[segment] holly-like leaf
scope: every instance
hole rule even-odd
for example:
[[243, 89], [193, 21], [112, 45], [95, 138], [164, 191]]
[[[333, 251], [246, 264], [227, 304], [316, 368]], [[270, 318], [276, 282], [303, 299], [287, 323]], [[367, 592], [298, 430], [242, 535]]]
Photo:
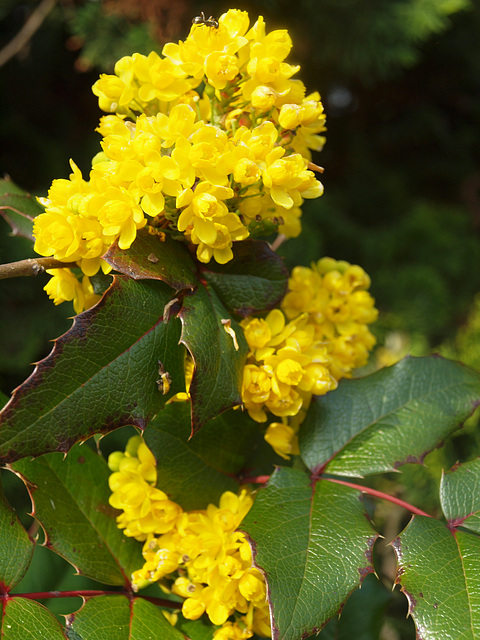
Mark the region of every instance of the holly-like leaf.
[[247, 240], [234, 244], [234, 259], [225, 265], [218, 265], [213, 262], [202, 268], [205, 279], [214, 287], [224, 305], [234, 313], [243, 317], [250, 315], [267, 311], [278, 305], [286, 293], [288, 282], [288, 272], [281, 258], [271, 250], [266, 242], [254, 240]]
[[190, 393], [192, 400], [192, 433], [196, 432], [207, 422], [226, 410], [242, 403], [240, 389], [248, 348], [242, 329], [229, 314], [223, 306], [214, 290], [207, 286], [200, 284], [193, 294], [185, 296], [179, 316], [182, 322], [181, 340], [191, 354], [194, 365], [194, 372], [190, 387]]
[[358, 476], [394, 470], [405, 463], [422, 461], [424, 456], [433, 449], [468, 417], [480, 402], [480, 374], [458, 363], [434, 356], [417, 358], [408, 357], [392, 367], [386, 368], [364, 378], [342, 381], [336, 390], [313, 400], [301, 429], [299, 441], [302, 458], [309, 468], [316, 471], [325, 470], [347, 476]]
[[6, 179], [0, 179], [0, 214], [12, 228], [13, 235], [18, 235], [24, 237], [33, 241], [33, 219], [45, 210], [35, 198], [18, 187], [9, 179]]
[[372, 560], [372, 548], [377, 536], [367, 521], [359, 492], [344, 486], [321, 480], [313, 485], [309, 476], [301, 470], [278, 468], [271, 477], [266, 488], [259, 490], [254, 505], [242, 523], [241, 529], [247, 533], [252, 545], [255, 563], [265, 575], [271, 611], [273, 640], [298, 640], [320, 630], [328, 620], [338, 613], [353, 590], [359, 586], [365, 576], [373, 571]]
[[[76, 442], [85, 439], [94, 433], [107, 432], [121, 426], [130, 424], [143, 428], [151, 417], [160, 410], [171, 395], [184, 389], [184, 350], [178, 346], [181, 325], [174, 317], [167, 323], [163, 322], [163, 311], [173, 294], [173, 290], [162, 282], [152, 281], [137, 282], [118, 275], [112, 285], [98, 304], [75, 318], [72, 328], [57, 340], [51, 354], [38, 363], [30, 377], [14, 391], [12, 398], [0, 413], [0, 460], [7, 463], [28, 455], [35, 456], [55, 450], [66, 452]], [[172, 380], [170, 393], [163, 395], [157, 384], [159, 377], [159, 359]]]
[[248, 416], [240, 411], [230, 411], [209, 422], [189, 440], [191, 431], [190, 406], [188, 402], [176, 402], [166, 406], [164, 410], [157, 415], [145, 431], [145, 441], [157, 460], [157, 486], [187, 510], [206, 508], [209, 503], [217, 503], [222, 493], [228, 490], [236, 493], [238, 489], [238, 481], [231, 475], [240, 471], [244, 466], [248, 454], [255, 446], [255, 441], [261, 437], [257, 424], [250, 420]]
[[416, 625], [418, 638], [432, 639], [451, 638], [457, 640], [474, 640], [479, 637], [480, 621], [480, 538], [473, 534], [449, 528], [435, 519], [421, 516], [414, 516], [408, 526], [392, 543], [397, 557], [398, 567], [396, 583], [400, 584], [409, 604], [409, 612], [412, 616]]
[[366, 577], [360, 588], [353, 592], [347, 601], [345, 606], [342, 610], [340, 618], [333, 618], [320, 633], [318, 637], [322, 640], [379, 640], [384, 620], [385, 609], [392, 596], [377, 578], [372, 574]]
[[167, 621], [159, 607], [141, 598], [130, 599], [125, 596], [120, 595], [116, 596], [97, 596], [88, 599], [80, 610], [67, 618], [67, 637], [71, 640], [163, 640], [185, 640], [185, 636], [176, 629]]
[[45, 545], [63, 557], [75, 567], [78, 572], [105, 584], [120, 585], [129, 584], [131, 573], [142, 565], [141, 545], [133, 539], [126, 537], [116, 524], [117, 511], [108, 504], [110, 493], [108, 485], [109, 470], [104, 459], [86, 446], [76, 445], [66, 457], [59, 453], [52, 453], [37, 459], [23, 459], [13, 464], [12, 468], [24, 479], [32, 500], [33, 514], [45, 531]]
[[8, 503], [0, 486], [0, 538], [1, 542], [0, 549], [0, 591], [10, 591], [22, 578], [25, 574], [30, 564], [35, 546], [35, 542], [29, 535], [20, 522], [15, 512]]
[[65, 640], [66, 638], [60, 625], [56, 618], [44, 606], [33, 600], [19, 597], [12, 597], [4, 602], [1, 629], [1, 636], [2, 640]]
[[162, 237], [150, 234], [143, 228], [138, 233], [134, 243], [128, 250], [121, 250], [116, 242], [110, 247], [104, 258], [114, 269], [134, 279], [156, 279], [161, 280], [176, 290], [188, 288], [193, 289], [197, 282], [195, 274], [195, 264], [185, 244], [175, 240], [165, 233]]
[[443, 512], [450, 525], [456, 526], [460, 525], [480, 534], [480, 459], [478, 458], [467, 463], [455, 465], [451, 470], [443, 475], [440, 488], [440, 497]]

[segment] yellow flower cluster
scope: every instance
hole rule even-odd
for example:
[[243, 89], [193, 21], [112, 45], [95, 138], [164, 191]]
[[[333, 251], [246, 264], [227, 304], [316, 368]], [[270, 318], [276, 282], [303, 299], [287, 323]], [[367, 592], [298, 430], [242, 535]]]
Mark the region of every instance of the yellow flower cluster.
[[259, 422], [267, 422], [269, 412], [283, 420], [269, 425], [265, 438], [282, 457], [288, 458], [290, 453], [298, 453], [296, 434], [312, 395], [322, 395], [336, 387], [340, 379], [352, 376], [352, 370], [366, 364], [369, 352], [376, 342], [367, 325], [376, 320], [378, 313], [374, 306], [374, 300], [368, 292], [371, 280], [361, 267], [329, 258], [324, 258], [310, 268], [296, 266], [289, 280], [289, 290], [282, 303], [282, 310], [274, 309], [264, 319], [250, 318], [243, 321], [242, 325], [250, 350], [243, 376], [242, 397], [244, 405], [253, 419]]
[[[291, 78], [300, 68], [285, 61], [293, 45], [286, 29], [267, 33], [261, 16], [251, 28], [247, 12], [229, 9], [215, 24], [194, 24], [185, 42], [166, 44], [161, 56], [153, 52], [147, 56], [136, 54], [120, 59], [115, 67], [115, 75], [102, 75], [93, 87], [101, 108], [111, 114], [100, 119], [101, 152], [95, 156], [87, 181], [72, 160], [70, 179], [54, 180], [46, 198], [40, 199], [46, 210], [34, 220], [35, 249], [39, 254], [77, 265], [87, 278], [110, 267], [101, 259], [110, 245], [117, 240], [120, 249], [128, 249], [144, 225], [182, 235], [195, 249], [198, 260], [207, 264], [211, 259], [223, 264], [233, 259], [232, 242], [246, 239], [249, 235], [277, 231], [290, 238], [300, 233], [300, 206], [305, 198], [316, 198], [324, 192], [312, 169], [321, 169], [310, 162], [310, 149], [320, 150], [323, 145], [324, 115], [318, 92], [308, 95], [302, 81]], [[76, 310], [92, 302], [77, 288]], [[57, 302], [67, 298], [58, 283], [50, 286]]]
[[218, 507], [210, 504], [206, 510], [186, 512], [156, 487], [157, 476], [154, 457], [140, 436], [135, 436], [129, 440], [125, 453], [117, 452], [110, 455], [108, 463], [112, 472], [109, 481], [111, 491], [110, 504], [123, 512], [116, 521], [125, 534], [144, 542], [143, 553], [145, 564], [132, 575], [133, 588], [137, 590], [156, 581], [162, 581], [162, 587], [183, 598], [182, 613], [185, 618], [195, 620], [205, 613], [213, 624], [219, 627], [213, 635], [215, 640], [240, 640], [252, 637], [254, 633], [263, 637], [271, 636], [264, 577], [252, 564], [251, 549], [244, 535], [236, 530], [254, 502], [247, 489], [242, 489], [238, 495], [226, 491], [222, 496]]

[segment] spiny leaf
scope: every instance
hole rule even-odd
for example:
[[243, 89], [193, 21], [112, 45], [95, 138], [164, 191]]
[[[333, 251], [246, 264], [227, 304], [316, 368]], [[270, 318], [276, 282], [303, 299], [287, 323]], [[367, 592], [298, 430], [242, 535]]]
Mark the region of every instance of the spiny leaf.
[[67, 637], [71, 640], [158, 640], [186, 640], [184, 636], [167, 621], [159, 607], [141, 598], [130, 599], [125, 596], [119, 595], [117, 596], [97, 596], [88, 599], [80, 610], [67, 618]]
[[247, 240], [234, 244], [234, 259], [225, 265], [217, 265], [213, 262], [202, 268], [205, 279], [214, 287], [224, 305], [234, 313], [243, 317], [257, 313], [262, 313], [277, 306], [286, 293], [288, 282], [288, 273], [281, 258], [269, 248], [268, 244], [262, 241]]
[[190, 393], [192, 400], [192, 433], [196, 432], [207, 422], [226, 410], [242, 403], [240, 388], [248, 347], [242, 330], [225, 309], [214, 290], [207, 286], [200, 285], [193, 294], [185, 296], [179, 316], [182, 322], [181, 340], [191, 354], [194, 364], [194, 372], [190, 387]]
[[157, 460], [157, 485], [186, 510], [206, 508], [209, 503], [217, 503], [222, 493], [228, 490], [236, 493], [238, 489], [238, 482], [231, 474], [239, 472], [244, 466], [247, 456], [255, 447], [255, 441], [261, 437], [257, 424], [239, 411], [230, 411], [209, 422], [189, 440], [191, 430], [190, 407], [189, 402], [176, 402], [166, 406], [164, 410], [158, 414], [145, 430], [145, 441]]
[[185, 244], [172, 239], [168, 234], [162, 240], [159, 236], [150, 234], [143, 228], [138, 233], [134, 243], [128, 250], [120, 250], [117, 243], [110, 247], [104, 258], [114, 269], [134, 279], [156, 279], [161, 280], [176, 290], [195, 287], [197, 281], [195, 275], [195, 264]]
[[0, 486], [0, 538], [1, 542], [0, 549], [0, 591], [10, 591], [22, 578], [25, 574], [30, 564], [35, 546], [35, 542], [29, 535], [21, 524], [15, 512], [8, 503]]
[[62, 556], [76, 568], [79, 573], [106, 584], [119, 585], [129, 584], [131, 573], [142, 565], [141, 545], [133, 539], [126, 537], [116, 524], [117, 511], [108, 504], [110, 493], [108, 485], [109, 470], [104, 459], [86, 446], [76, 445], [66, 457], [59, 453], [52, 453], [37, 459], [22, 459], [11, 466], [24, 480], [31, 496], [35, 517], [43, 527], [46, 537], [45, 545]]
[[461, 525], [480, 534], [480, 458], [466, 463], [455, 465], [451, 470], [443, 475], [440, 490], [441, 505], [446, 518], [451, 525], [457, 526]]
[[427, 640], [438, 640], [442, 638], [451, 638], [457, 640], [477, 640], [480, 636], [480, 538], [467, 532], [450, 529], [435, 519], [419, 516], [414, 516], [408, 526], [392, 543], [397, 556], [398, 568], [396, 581], [401, 587], [409, 602], [409, 612], [413, 617], [417, 630], [417, 637]]
[[271, 609], [273, 640], [298, 640], [320, 630], [328, 620], [338, 613], [352, 591], [359, 586], [365, 576], [373, 571], [371, 553], [377, 535], [367, 521], [359, 492], [321, 479], [312, 487], [311, 478], [301, 470], [278, 468], [271, 477], [267, 487], [259, 491], [254, 504], [241, 526], [251, 540], [255, 563], [265, 575]]
[[[162, 320], [163, 310], [174, 292], [163, 283], [154, 281], [136, 282], [119, 275], [98, 304], [75, 318], [72, 328], [57, 340], [51, 354], [37, 365], [32, 375], [15, 391], [11, 400], [0, 413], [0, 460], [9, 462], [27, 455], [37, 455], [56, 450], [65, 452], [76, 442], [99, 432], [105, 433], [121, 426], [129, 424], [144, 427], [149, 418], [161, 409], [168, 397], [184, 388], [183, 350], [178, 347], [180, 324], [173, 317], [167, 325]], [[163, 396], [157, 386], [159, 359], [172, 377], [171, 393]]]
[[0, 179], [0, 214], [10, 226], [14, 235], [18, 235], [24, 237], [33, 241], [33, 219], [38, 215], [44, 211], [44, 207], [41, 206], [35, 198], [28, 194], [18, 187], [9, 179]]
[[318, 637], [322, 640], [378, 640], [384, 620], [385, 609], [391, 598], [390, 593], [374, 575], [370, 574], [365, 579], [360, 588], [352, 593], [341, 612], [341, 617], [332, 619], [320, 633]]
[[18, 597], [12, 597], [4, 602], [1, 629], [1, 636], [2, 640], [65, 640], [66, 637], [59, 623], [54, 616], [42, 605], [35, 601], [29, 599]]
[[313, 401], [300, 431], [300, 449], [303, 460], [310, 469], [318, 471], [324, 468], [330, 472], [350, 476], [357, 476], [393, 470], [406, 463], [419, 462], [448, 435], [454, 431], [473, 411], [480, 401], [480, 374], [458, 363], [434, 356], [418, 358], [408, 357], [392, 367], [386, 368], [364, 378], [342, 381], [336, 390]]

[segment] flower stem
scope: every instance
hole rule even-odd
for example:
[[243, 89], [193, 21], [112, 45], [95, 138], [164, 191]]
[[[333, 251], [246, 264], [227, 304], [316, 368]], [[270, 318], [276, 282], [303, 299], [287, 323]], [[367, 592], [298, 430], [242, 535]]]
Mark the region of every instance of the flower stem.
[[[367, 494], [390, 502], [400, 506], [414, 514], [428, 517], [432, 517], [431, 515], [412, 505], [400, 499], [385, 493], [369, 487], [334, 478], [321, 476], [321, 478], [314, 478], [317, 479], [322, 479], [331, 482], [344, 485], [360, 491]], [[246, 477], [241, 479], [242, 483], [253, 484], [266, 484], [271, 476], [263, 475], [261, 476]]]
[[77, 267], [76, 263], [68, 263], [62, 262], [51, 257], [41, 257], [39, 258], [30, 258], [11, 263], [0, 264], [0, 279], [4, 279], [9, 278], [25, 276], [35, 276], [41, 273], [43, 273], [48, 269]]
[[52, 591], [25, 593], [4, 594], [0, 595], [0, 599], [5, 598], [21, 597], [28, 599], [47, 599], [73, 597], [89, 597], [105, 595], [125, 595], [129, 597], [139, 597], [149, 601], [160, 606], [173, 609], [181, 609], [182, 603], [172, 601], [165, 599], [149, 596], [138, 595], [128, 591], [85, 590], [73, 590], [71, 591]]
[[371, 496], [383, 499], [400, 506], [414, 514], [428, 517], [432, 517], [431, 515], [400, 499], [385, 493], [366, 486], [360, 485], [346, 481], [333, 478], [322, 478], [325, 480], [335, 483], [344, 485], [358, 490]]

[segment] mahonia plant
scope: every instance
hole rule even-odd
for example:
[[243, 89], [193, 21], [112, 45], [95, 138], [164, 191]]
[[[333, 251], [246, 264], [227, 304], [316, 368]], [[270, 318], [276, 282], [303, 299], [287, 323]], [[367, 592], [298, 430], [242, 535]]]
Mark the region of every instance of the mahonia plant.
[[[0, 500], [0, 589], [2, 638], [17, 640], [28, 634], [51, 639], [126, 640], [236, 640], [271, 637], [277, 640], [300, 640], [309, 636], [378, 638], [390, 595], [375, 578], [374, 547], [378, 536], [373, 507], [364, 505], [365, 494], [410, 510], [413, 518], [391, 543], [397, 556], [396, 582], [404, 592], [420, 638], [479, 638], [480, 504], [473, 489], [480, 480], [480, 460], [457, 465], [441, 478], [440, 500], [446, 523], [399, 498], [352, 481], [421, 461], [462, 423], [480, 402], [480, 375], [458, 363], [436, 357], [410, 358], [359, 378], [376, 340], [368, 327], [378, 318], [367, 273], [359, 266], [328, 257], [288, 273], [275, 250], [283, 240], [300, 235], [302, 200], [323, 194], [311, 153], [322, 150], [325, 119], [319, 93], [309, 93], [296, 75], [300, 68], [286, 61], [292, 45], [287, 30], [268, 31], [261, 16], [251, 27], [247, 12], [231, 9], [218, 18], [197, 16], [185, 41], [166, 44], [162, 54], [132, 55], [117, 61], [114, 75], [102, 75], [92, 88], [105, 115], [100, 119], [101, 150], [95, 157], [87, 180], [72, 160], [70, 179], [54, 179], [47, 196], [33, 200], [7, 179], [2, 182], [1, 211], [15, 233], [30, 238], [39, 257], [0, 267], [0, 276], [33, 275], [45, 269], [51, 277], [44, 289], [56, 304], [72, 300], [76, 315], [71, 326], [0, 411], [0, 461], [25, 482], [47, 547], [67, 560], [79, 573], [101, 584], [102, 589], [19, 593], [39, 538], [26, 531], [5, 497]], [[64, 628], [37, 600], [64, 595], [83, 596], [84, 606], [67, 616]], [[97, 436], [128, 426], [125, 447], [104, 458]]]

